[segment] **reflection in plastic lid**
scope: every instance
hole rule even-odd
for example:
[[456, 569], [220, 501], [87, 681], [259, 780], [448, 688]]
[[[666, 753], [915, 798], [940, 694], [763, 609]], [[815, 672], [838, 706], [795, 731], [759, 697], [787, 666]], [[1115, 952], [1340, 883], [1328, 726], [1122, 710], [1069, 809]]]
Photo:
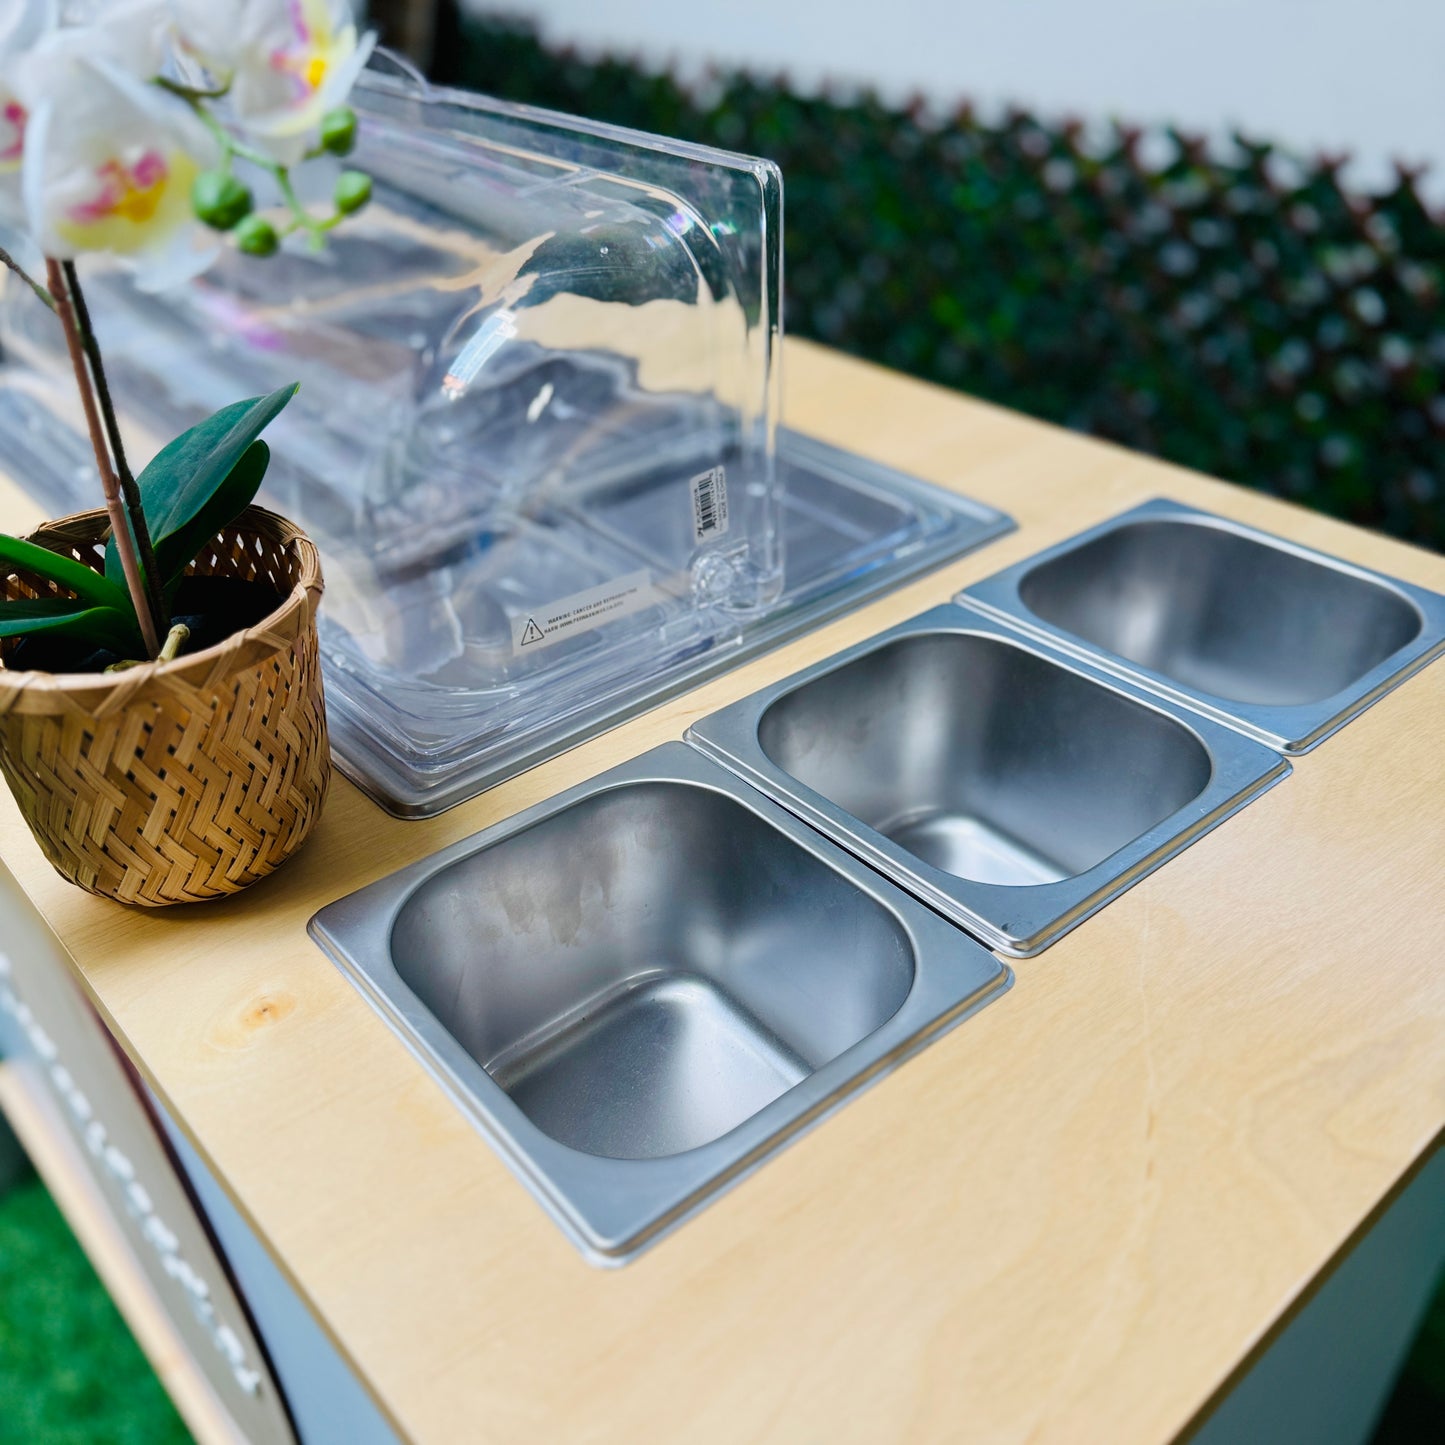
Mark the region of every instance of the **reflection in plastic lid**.
[[517, 329], [513, 313], [507, 310], [500, 310], [483, 321], [472, 338], [463, 346], [443, 379], [442, 390], [449, 399], [456, 400], [462, 396], [485, 364], [501, 347], [505, 342], [516, 335]]

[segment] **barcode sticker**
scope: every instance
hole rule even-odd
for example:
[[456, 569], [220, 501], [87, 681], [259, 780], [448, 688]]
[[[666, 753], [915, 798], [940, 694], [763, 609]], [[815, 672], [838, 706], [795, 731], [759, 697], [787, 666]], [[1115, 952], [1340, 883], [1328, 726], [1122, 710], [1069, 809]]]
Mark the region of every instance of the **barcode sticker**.
[[694, 539], [699, 544], [724, 534], [728, 531], [729, 520], [725, 468], [719, 465], [693, 478], [690, 484], [692, 502]]

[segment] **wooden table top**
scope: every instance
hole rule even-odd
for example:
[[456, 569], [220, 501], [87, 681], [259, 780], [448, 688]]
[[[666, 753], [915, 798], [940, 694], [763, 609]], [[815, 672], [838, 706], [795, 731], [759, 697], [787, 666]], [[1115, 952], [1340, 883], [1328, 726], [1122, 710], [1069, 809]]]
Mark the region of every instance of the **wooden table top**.
[[[787, 345], [789, 424], [1007, 509], [1018, 532], [432, 820], [394, 821], [340, 779], [311, 843], [276, 877], [232, 901], [147, 914], [88, 897], [51, 873], [6, 794], [0, 804], [0, 854], [66, 947], [98, 1008], [397, 1427], [417, 1441], [1060, 1441], [1162, 1442], [1183, 1428], [1437, 1141], [1445, 1114], [1445, 664], [1428, 667], [1296, 764], [1294, 774], [1038, 957], [1020, 962], [1012, 991], [860, 1096], [624, 1269], [590, 1267], [304, 931], [320, 905], [669, 738], [704, 713], [947, 598], [962, 586], [1154, 495], [1195, 504], [1441, 591], [1445, 559], [792, 341]], [[16, 532], [40, 518], [33, 504], [0, 483], [0, 518]]]

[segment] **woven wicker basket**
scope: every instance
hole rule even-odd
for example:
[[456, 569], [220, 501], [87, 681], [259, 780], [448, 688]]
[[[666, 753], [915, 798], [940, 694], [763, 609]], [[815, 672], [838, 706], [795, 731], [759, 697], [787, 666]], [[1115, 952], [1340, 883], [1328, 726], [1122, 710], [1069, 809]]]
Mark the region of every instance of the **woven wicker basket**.
[[[321, 810], [331, 771], [315, 621], [323, 585], [316, 546], [286, 519], [252, 506], [209, 546], [190, 571], [264, 581], [286, 596], [283, 604], [257, 624], [203, 651], [165, 663], [148, 663], [114, 675], [0, 670], [0, 767], [40, 847], [61, 875], [96, 894], [147, 907], [211, 899], [237, 892], [272, 872], [303, 843]], [[49, 522], [28, 539], [101, 571], [107, 519], [103, 510]], [[12, 572], [3, 583], [4, 599], [65, 595], [35, 576]]]

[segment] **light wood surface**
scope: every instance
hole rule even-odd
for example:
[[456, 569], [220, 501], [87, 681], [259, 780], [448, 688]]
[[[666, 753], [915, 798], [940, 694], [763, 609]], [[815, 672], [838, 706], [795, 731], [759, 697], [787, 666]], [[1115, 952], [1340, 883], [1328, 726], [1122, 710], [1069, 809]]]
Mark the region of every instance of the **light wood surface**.
[[[66, 946], [98, 1007], [396, 1423], [417, 1441], [1165, 1441], [1181, 1429], [1443, 1130], [1445, 1099], [1445, 665], [1431, 666], [1295, 765], [1295, 774], [1037, 958], [1019, 963], [1013, 991], [845, 1107], [626, 1269], [590, 1268], [303, 931], [318, 906], [668, 738], [706, 711], [947, 598], [961, 586], [1156, 494], [1197, 504], [1443, 591], [1441, 558], [791, 342], [787, 411], [790, 424], [1006, 508], [1021, 524], [1018, 533], [429, 822], [392, 821], [341, 782], [309, 847], [280, 874], [234, 901], [144, 916], [80, 894], [53, 875], [4, 799], [0, 852]], [[19, 527], [35, 513], [8, 493], [0, 520]]]
[[110, 1211], [103, 1194], [91, 1177], [78, 1150], [47, 1099], [42, 1086], [19, 1069], [0, 1062], [0, 1104], [42, 1180], [198, 1445], [245, 1445], [245, 1439], [192, 1359]]

